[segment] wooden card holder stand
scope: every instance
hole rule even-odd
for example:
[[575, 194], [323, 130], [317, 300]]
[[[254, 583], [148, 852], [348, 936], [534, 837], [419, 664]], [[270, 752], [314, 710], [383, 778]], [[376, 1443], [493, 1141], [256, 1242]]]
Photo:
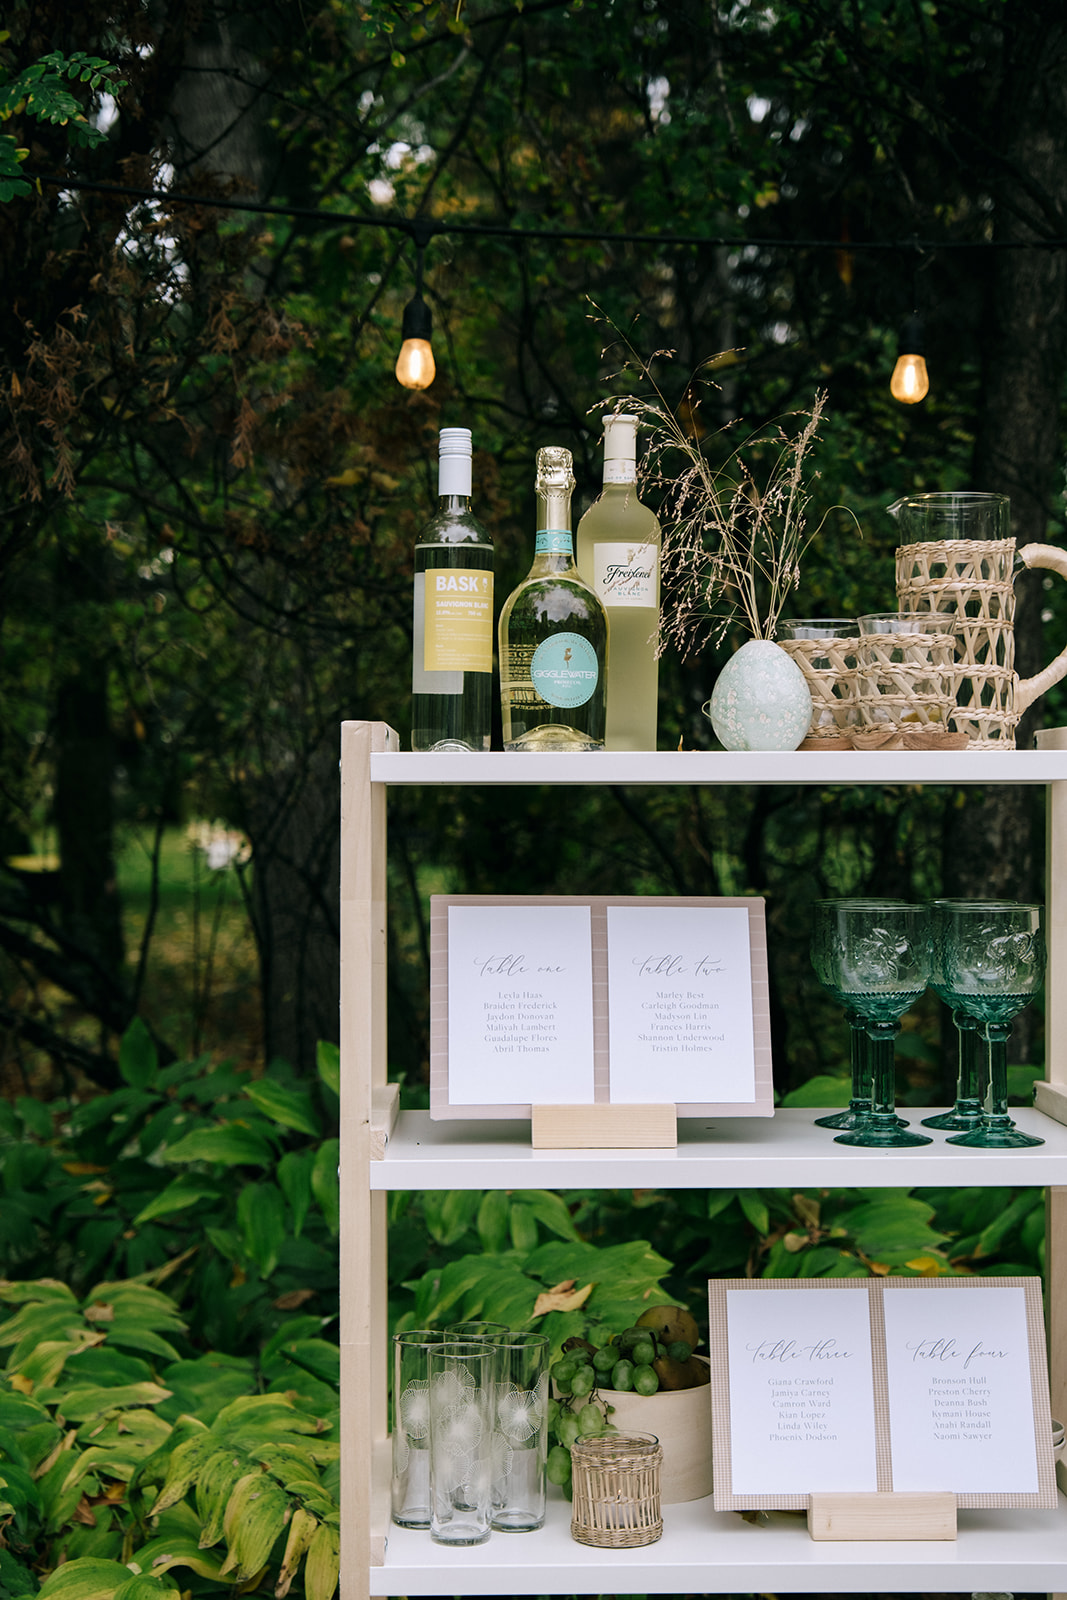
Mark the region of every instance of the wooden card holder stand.
[[814, 1493], [809, 1496], [808, 1515], [808, 1534], [815, 1541], [954, 1541], [957, 1537], [957, 1506], [954, 1492], [882, 1493]]
[[673, 1104], [605, 1104], [533, 1105], [531, 1121], [531, 1142], [534, 1149], [667, 1149], [677, 1147], [677, 1107]]

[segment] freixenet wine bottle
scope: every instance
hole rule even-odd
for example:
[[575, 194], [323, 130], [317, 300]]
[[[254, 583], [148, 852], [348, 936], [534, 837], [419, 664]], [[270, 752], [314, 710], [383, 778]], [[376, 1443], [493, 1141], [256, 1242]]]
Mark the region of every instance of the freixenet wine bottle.
[[412, 692], [412, 749], [416, 751], [488, 751], [490, 746], [493, 652], [493, 546], [486, 528], [470, 513], [472, 436], [467, 428], [445, 428], [440, 431], [438, 485], [440, 500], [438, 513], [422, 531], [415, 550]]
[[609, 750], [656, 750], [657, 742], [658, 663], [654, 651], [659, 622], [661, 529], [656, 515], [638, 500], [636, 488], [636, 415], [615, 414], [604, 417], [605, 442], [603, 492], [581, 519], [577, 530], [578, 564], [582, 576], [599, 597], [607, 613], [612, 634], [605, 747]]
[[569, 502], [574, 485], [571, 453], [555, 446], [538, 451], [536, 481], [538, 516], [534, 562], [528, 575], [507, 599], [499, 620], [499, 660], [505, 750], [580, 751], [603, 749], [609, 624], [603, 607], [574, 564]]

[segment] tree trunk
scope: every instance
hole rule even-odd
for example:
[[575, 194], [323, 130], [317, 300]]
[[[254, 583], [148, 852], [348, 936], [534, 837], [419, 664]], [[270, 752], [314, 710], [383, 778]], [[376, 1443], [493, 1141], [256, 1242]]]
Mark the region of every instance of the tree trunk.
[[[1067, 357], [1067, 255], [1061, 250], [1003, 248], [993, 252], [988, 290], [982, 397], [974, 453], [974, 487], [1010, 496], [1013, 534], [1018, 545], [1046, 541], [1059, 449], [1058, 421]], [[1000, 100], [1001, 146], [1008, 164], [996, 194], [996, 237], [999, 242], [1034, 240], [1067, 232], [1067, 18], [1058, 0], [1011, 0], [1005, 8], [1005, 68]], [[999, 786], [967, 793], [963, 811], [953, 813], [946, 848], [945, 893], [1025, 900], [1041, 898], [1040, 792], [1032, 788]], [[1042, 667], [1041, 572], [1026, 572], [1016, 582], [1015, 654], [1018, 677], [1027, 678]], [[1017, 747], [1029, 748], [1040, 719], [1040, 703], [1019, 722]], [[1026, 1011], [1016, 1024], [1016, 1055], [1023, 1058], [1034, 1015]]]
[[253, 923], [260, 957], [265, 1058], [281, 1057], [303, 1074], [314, 1074], [318, 1040], [337, 1041], [339, 1034], [339, 843], [340, 779], [335, 741], [327, 738], [306, 755], [290, 748], [279, 751], [279, 770], [258, 780], [248, 807], [248, 830], [253, 846]]

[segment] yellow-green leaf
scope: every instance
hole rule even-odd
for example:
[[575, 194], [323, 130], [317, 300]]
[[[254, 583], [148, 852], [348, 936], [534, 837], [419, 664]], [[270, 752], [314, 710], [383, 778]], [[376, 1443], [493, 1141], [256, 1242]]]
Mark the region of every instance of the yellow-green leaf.
[[305, 1563], [304, 1583], [306, 1600], [330, 1600], [337, 1588], [339, 1577], [339, 1538], [337, 1530], [325, 1523], [320, 1523], [310, 1542]]

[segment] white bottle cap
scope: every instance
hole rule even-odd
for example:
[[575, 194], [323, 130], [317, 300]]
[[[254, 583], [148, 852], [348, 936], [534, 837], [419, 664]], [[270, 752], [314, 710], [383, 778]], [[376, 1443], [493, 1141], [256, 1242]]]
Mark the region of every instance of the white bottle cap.
[[604, 483], [634, 483], [636, 479], [636, 440], [638, 424], [638, 416], [632, 414], [612, 413], [604, 417]]
[[472, 472], [472, 439], [471, 430], [464, 428], [442, 428], [440, 432], [438, 490], [439, 496], [453, 495], [469, 498], [471, 494]]

